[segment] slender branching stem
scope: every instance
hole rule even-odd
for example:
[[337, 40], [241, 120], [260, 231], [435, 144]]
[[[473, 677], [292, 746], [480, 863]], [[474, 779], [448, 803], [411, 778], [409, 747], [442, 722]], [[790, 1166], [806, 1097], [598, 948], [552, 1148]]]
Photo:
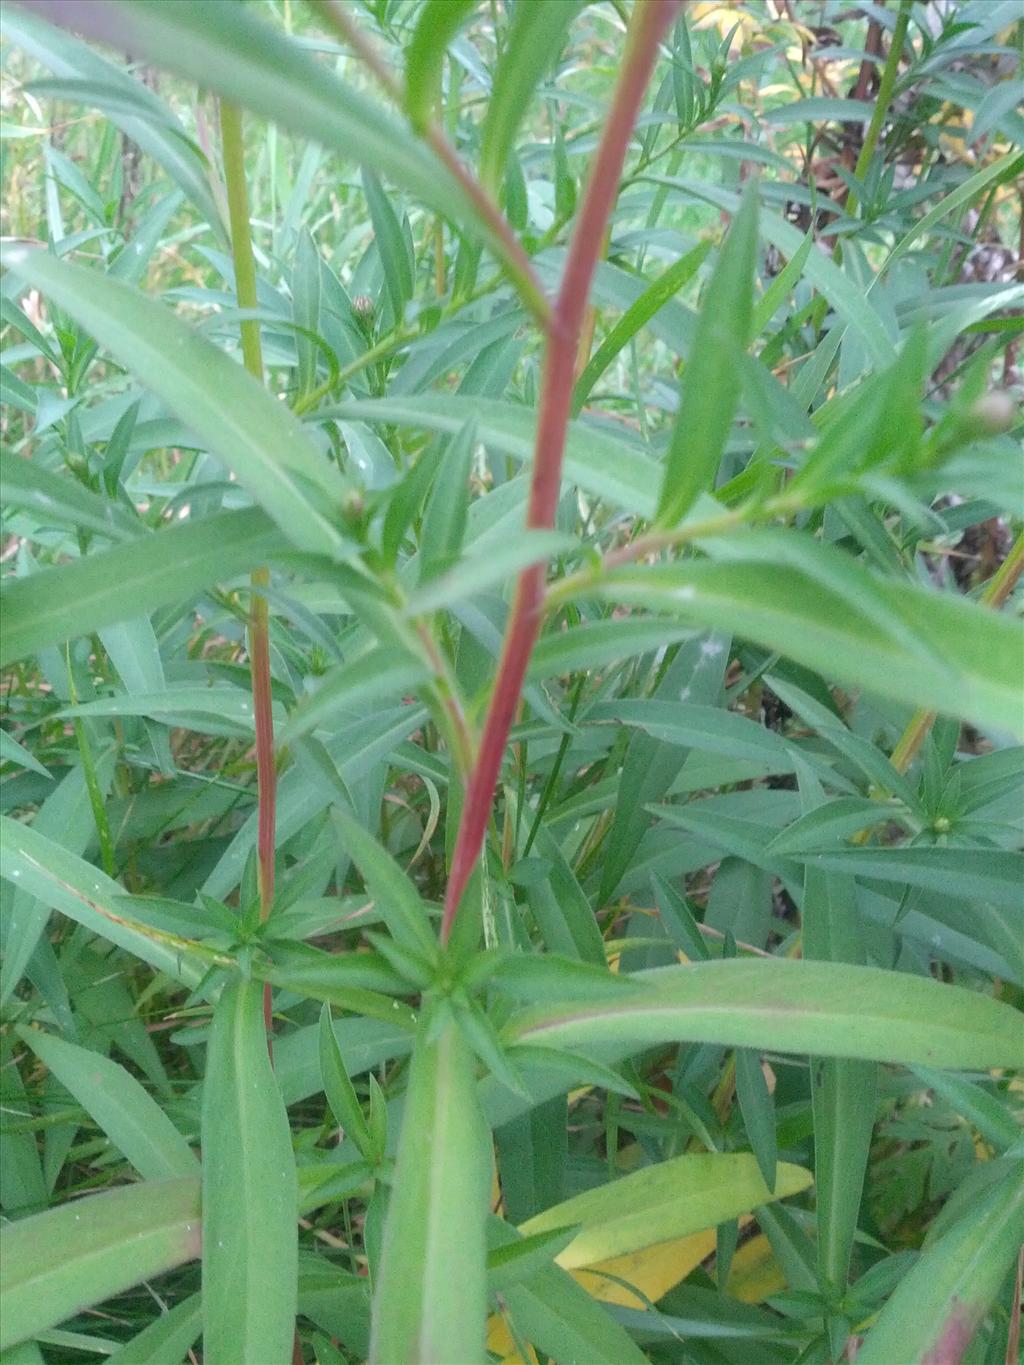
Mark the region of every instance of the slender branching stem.
[[[681, 0], [639, 0], [632, 13], [628, 44], [616, 91], [591, 172], [573, 236], [548, 333], [527, 515], [528, 528], [550, 528], [554, 523], [579, 342], [594, 271], [617, 194], [624, 160], [663, 36], [678, 11]], [[464, 890], [480, 855], [509, 733], [542, 617], [546, 572], [542, 563], [526, 568], [517, 582], [497, 674], [455, 844], [442, 919], [441, 940], [447, 943]]]
[[[431, 119], [421, 135], [458, 184], [485, 226], [525, 306], [543, 331], [548, 332], [552, 324], [552, 308], [530, 259], [502, 211], [459, 155], [440, 123]], [[371, 72], [385, 93], [400, 107], [404, 101], [403, 87], [355, 19], [347, 0], [310, 0], [324, 20], [353, 50]], [[673, 5], [677, 0], [662, 0]]]
[[[269, 621], [266, 589], [269, 584], [269, 570], [260, 567], [252, 572], [248, 643], [256, 741], [258, 805], [257, 856], [261, 919], [269, 916], [274, 896], [276, 805], [276, 783], [269, 646]], [[241, 113], [238, 108], [224, 101], [220, 103], [221, 138], [237, 299], [241, 309], [257, 308], [256, 269], [252, 246], [248, 194], [245, 171]], [[264, 375], [259, 323], [252, 317], [240, 322], [243, 361], [249, 373], [262, 384]], [[271, 1021], [271, 991], [268, 983], [264, 988], [264, 1014], [269, 1040]]]
[[415, 624], [416, 633], [433, 674], [433, 686], [436, 697], [447, 721], [448, 736], [456, 769], [463, 780], [467, 778], [472, 768], [474, 749], [474, 737], [463, 707], [457, 681], [453, 676], [451, 668], [426, 623], [421, 620]]

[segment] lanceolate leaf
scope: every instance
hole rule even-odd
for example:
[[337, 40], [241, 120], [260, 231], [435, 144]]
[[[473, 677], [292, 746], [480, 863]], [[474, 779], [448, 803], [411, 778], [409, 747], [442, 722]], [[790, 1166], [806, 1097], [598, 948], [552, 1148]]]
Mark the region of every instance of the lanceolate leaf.
[[598, 347], [577, 381], [574, 391], [574, 411], [578, 412], [600, 377], [628, 343], [657, 312], [670, 299], [694, 276], [710, 250], [711, 242], [702, 242], [664, 271], [624, 313]]
[[198, 1293], [162, 1313], [157, 1319], [109, 1358], [113, 1365], [179, 1365], [200, 1334], [202, 1326], [201, 1299]]
[[940, 670], [901, 640], [886, 635], [835, 592], [798, 570], [728, 562], [687, 562], [664, 567], [621, 568], [610, 571], [593, 590], [603, 598], [661, 610], [736, 633], [848, 685], [859, 686], [911, 706], [923, 705], [1014, 735], [1024, 734], [1019, 697], [1019, 671], [1024, 632], [1019, 622], [953, 596], [893, 582], [878, 583], [907, 630], [949, 664]]
[[87, 1308], [200, 1255], [199, 1179], [195, 1176], [173, 1180], [145, 1182], [70, 1202], [41, 1214], [3, 1226], [0, 1274], [5, 1309], [0, 1317], [0, 1349], [4, 1350], [63, 1322]]
[[336, 815], [350, 854], [361, 872], [380, 913], [396, 941], [401, 945], [431, 960], [436, 953], [437, 945], [423, 904], [414, 885], [386, 850], [347, 812], [337, 810]]
[[668, 527], [680, 521], [701, 492], [711, 490], [739, 396], [740, 358], [749, 340], [758, 215], [755, 181], [751, 183], [736, 214], [702, 303], [700, 318], [683, 379], [683, 394], [670, 445], [658, 506], [657, 523]]
[[484, 1326], [486, 1306], [486, 1226], [491, 1179], [490, 1135], [478, 1106], [474, 1059], [447, 1009], [440, 1017], [424, 1020], [413, 1057], [386, 1228], [379, 1281], [375, 1289], [370, 1360], [376, 1365], [400, 1361], [415, 1365], [447, 1360], [473, 1365], [484, 1360]]
[[194, 987], [206, 972], [201, 960], [186, 955], [187, 944], [176, 941], [173, 936], [135, 924], [119, 904], [124, 889], [104, 873], [38, 831], [7, 816], [0, 816], [0, 835], [5, 853], [0, 862], [0, 876], [102, 937], [176, 979]]
[[928, 1247], [888, 1301], [857, 1354], [860, 1365], [888, 1365], [897, 1360], [912, 1365], [950, 1365], [962, 1359], [985, 1312], [1002, 1285], [1024, 1239], [1024, 1160], [1009, 1161], [1004, 1175], [932, 1245]]
[[346, 539], [325, 511], [340, 498], [344, 487], [308, 439], [299, 421], [235, 361], [164, 307], [117, 280], [40, 252], [10, 251], [6, 263], [16, 277], [42, 290], [51, 301], [67, 311], [165, 403], [238, 478], [298, 548], [332, 555], [342, 550]]
[[519, 1230], [528, 1235], [578, 1224], [578, 1234], [556, 1258], [566, 1269], [588, 1265], [714, 1226], [772, 1200], [800, 1192], [811, 1184], [811, 1173], [793, 1165], [780, 1165], [774, 1193], [768, 1190], [752, 1155], [715, 1153], [680, 1157], [644, 1168], [613, 1182], [593, 1188], [528, 1220]]
[[[525, 464], [533, 459], [536, 415], [529, 407], [459, 394], [419, 394], [412, 398], [352, 399], [324, 409], [317, 415], [385, 422], [455, 435], [471, 417], [476, 417], [478, 439], [489, 449]], [[583, 422], [570, 423], [565, 454], [565, 476], [587, 492], [610, 502], [613, 506], [645, 516], [653, 515], [660, 476], [659, 467], [639, 449]]]
[[297, 1185], [287, 1113], [269, 1060], [263, 1016], [261, 983], [251, 980], [234, 982], [224, 988], [215, 1010], [203, 1087], [202, 1143], [203, 1171], [203, 1282], [204, 1358], [212, 1365], [227, 1365], [241, 1359], [258, 1359], [270, 1365], [287, 1365], [291, 1357], [297, 1299]]
[[517, 1016], [506, 1028], [510, 1039], [564, 1048], [608, 1041], [644, 1047], [674, 1040], [704, 1042], [963, 1069], [1018, 1065], [1024, 1022], [1017, 1011], [984, 995], [905, 974], [843, 964], [736, 959], [690, 964], [635, 974], [651, 988], [645, 999], [546, 1007]]
[[23, 1029], [20, 1035], [51, 1072], [77, 1100], [144, 1179], [159, 1180], [198, 1174], [199, 1164], [185, 1140], [157, 1103], [123, 1067], [99, 1053], [75, 1045], [38, 1030]]
[[226, 582], [258, 565], [285, 545], [284, 537], [265, 513], [257, 509], [221, 513], [182, 523], [107, 550], [91, 553], [79, 561], [6, 581], [3, 594], [4, 629], [0, 634], [0, 659], [5, 665], [46, 647], [196, 596], [214, 584]]
[[497, 66], [482, 132], [480, 171], [482, 181], [494, 194], [498, 190], [517, 131], [535, 89], [545, 72], [558, 58], [567, 29], [579, 7], [579, 0], [564, 0], [557, 4], [525, 4], [514, 8], [506, 45]]
[[474, 0], [426, 0], [419, 13], [415, 29], [406, 51], [406, 77], [405, 110], [414, 126], [420, 130], [426, 127], [434, 116], [441, 95], [443, 63], [447, 47], [473, 7]]

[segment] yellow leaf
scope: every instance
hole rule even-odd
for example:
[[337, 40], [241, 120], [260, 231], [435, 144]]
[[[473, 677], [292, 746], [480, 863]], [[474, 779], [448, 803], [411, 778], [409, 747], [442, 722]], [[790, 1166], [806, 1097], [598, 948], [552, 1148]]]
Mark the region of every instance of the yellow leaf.
[[[691, 1235], [597, 1263], [590, 1267], [577, 1269], [571, 1273], [595, 1300], [636, 1309], [646, 1309], [648, 1301], [656, 1302], [679, 1283], [714, 1252], [716, 1244], [716, 1230], [712, 1228]], [[639, 1293], [631, 1292], [627, 1285], [635, 1288]], [[618, 1284], [615, 1280], [624, 1280], [626, 1284]]]
[[686, 1155], [640, 1169], [607, 1184], [584, 1192], [527, 1220], [520, 1229], [525, 1235], [577, 1224], [577, 1234], [556, 1259], [566, 1269], [589, 1267], [613, 1257], [620, 1257], [713, 1227], [728, 1218], [736, 1217], [770, 1200], [786, 1198], [808, 1187], [812, 1180], [810, 1171], [785, 1163], [778, 1164], [776, 1189], [768, 1193], [754, 1158], [747, 1153]]
[[735, 1252], [726, 1285], [726, 1291], [729, 1296], [747, 1303], [755, 1304], [786, 1287], [786, 1279], [776, 1261], [766, 1235], [760, 1234], [742, 1245]]

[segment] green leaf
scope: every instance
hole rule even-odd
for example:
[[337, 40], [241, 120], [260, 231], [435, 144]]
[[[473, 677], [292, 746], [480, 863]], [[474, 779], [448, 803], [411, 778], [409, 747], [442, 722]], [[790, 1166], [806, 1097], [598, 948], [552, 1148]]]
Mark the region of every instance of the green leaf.
[[[662, 798], [679, 772], [684, 756], [675, 744], [667, 745], [651, 735], [638, 733], [631, 735], [619, 776], [612, 826], [606, 841], [598, 895], [599, 903], [606, 904], [629, 869], [649, 821], [647, 804]], [[684, 641], [660, 678], [653, 700], [657, 702], [674, 701], [683, 695], [700, 704], [718, 701], [729, 653], [729, 642], [718, 635]]]
[[845, 872], [851, 875], [890, 881], [900, 886], [919, 886], [962, 897], [969, 902], [986, 902], [1012, 910], [1020, 909], [1020, 891], [1024, 876], [1024, 854], [994, 849], [973, 849], [942, 847], [841, 849], [834, 852], [790, 854], [812, 866]]
[[488, 980], [510, 998], [529, 1003], [537, 1003], [570, 997], [582, 1001], [635, 997], [638, 986], [629, 975], [620, 975], [586, 961], [580, 961], [548, 952], [543, 954], [531, 953], [517, 953], [504, 956], [489, 973]]
[[319, 1032], [319, 1053], [324, 1092], [337, 1122], [367, 1160], [379, 1160], [383, 1153], [376, 1151], [362, 1110], [343, 1060], [331, 1019], [330, 1006], [325, 1003], [321, 1010]]
[[686, 1155], [643, 1168], [610, 1183], [590, 1189], [526, 1221], [519, 1230], [528, 1235], [577, 1224], [578, 1234], [558, 1256], [558, 1263], [569, 1270], [619, 1256], [711, 1227], [771, 1200], [800, 1192], [812, 1183], [811, 1173], [795, 1165], [779, 1165], [775, 1194], [767, 1189], [755, 1158], [745, 1154]]
[[199, 1179], [192, 1177], [166, 1181], [149, 1181], [76, 1200], [60, 1208], [2, 1225], [0, 1273], [4, 1309], [0, 1322], [0, 1350], [35, 1336], [132, 1287], [196, 1258], [200, 1253]]
[[[220, 230], [221, 218], [211, 193], [205, 157], [189, 138], [170, 108], [149, 88], [77, 40], [19, 8], [13, 8], [5, 18], [5, 36], [66, 82], [93, 88], [104, 97], [101, 106], [117, 126], [146, 154], [160, 164], [199, 210], [204, 221]], [[90, 103], [83, 88], [81, 97]]]
[[512, 1285], [528, 1280], [538, 1272], [551, 1264], [554, 1258], [576, 1235], [572, 1227], [537, 1234], [493, 1248], [488, 1255], [488, 1280], [491, 1293], [500, 1293]]
[[293, 321], [296, 325], [295, 343], [297, 360], [298, 393], [303, 397], [315, 387], [317, 375], [317, 347], [315, 339], [320, 333], [320, 260], [310, 232], [304, 228], [298, 235], [291, 285]]
[[503, 51], [498, 61], [481, 134], [480, 177], [484, 185], [496, 196], [501, 185], [508, 157], [514, 145], [517, 132], [538, 84], [560, 55], [567, 31], [579, 8], [578, 0], [564, 0], [557, 4], [531, 3], [515, 6]]
[[400, 221], [391, 202], [376, 176], [364, 167], [362, 174], [362, 182], [372, 221], [375, 240], [396, 325], [403, 322], [406, 303], [412, 298], [414, 284], [413, 270]]
[[[1021, 624], [961, 598], [890, 581], [876, 580], [896, 613], [923, 646], [915, 649], [878, 629], [842, 597], [801, 571], [781, 567], [768, 574], [763, 564], [688, 562], [670, 566], [621, 568], [610, 571], [600, 581], [592, 595], [661, 610], [736, 633], [837, 680], [913, 706], [924, 705], [988, 728], [1024, 735], [1019, 696], [1019, 667], [1024, 636]], [[944, 656], [948, 667], [938, 671], [921, 653]], [[867, 576], [870, 571], [857, 567], [851, 571]]]
[[272, 1365], [291, 1361], [297, 1298], [297, 1185], [287, 1113], [268, 1057], [260, 982], [234, 981], [225, 987], [215, 1008], [203, 1086], [202, 1135], [203, 1171], [203, 1304], [204, 1358], [211, 1365], [228, 1365], [241, 1359], [258, 1359]]
[[[187, 684], [178, 685], [173, 684], [158, 692], [120, 693], [76, 706], [63, 707], [57, 714], [61, 717], [143, 716], [172, 725], [182, 725], [208, 733], [247, 737], [252, 734], [254, 724], [251, 694], [236, 687], [214, 687]], [[279, 714], [281, 709], [275, 706], [274, 711]]]
[[160, 1314], [154, 1321], [107, 1359], [113, 1365], [180, 1365], [202, 1330], [201, 1295], [195, 1294]]
[[42, 526], [65, 525], [80, 527], [116, 541], [133, 538], [146, 532], [144, 524], [121, 504], [98, 496], [76, 480], [56, 474], [29, 460], [8, 453], [1, 461], [4, 503], [8, 508], [20, 508], [35, 514]]
[[469, 499], [469, 478], [477, 437], [475, 418], [471, 418], [447, 445], [425, 512], [419, 541], [420, 569], [419, 581], [421, 585], [452, 567], [458, 560], [464, 540]]
[[303, 48], [241, 8], [190, 2], [167, 7], [158, 0], [139, 0], [128, 14], [117, 0], [65, 0], [58, 13], [61, 24], [178, 73], [240, 106], [265, 115], [293, 132], [365, 162], [446, 214], [466, 205], [461, 190], [435, 156], [409, 138], [407, 130], [386, 111], [337, 78]]
[[912, 1365], [959, 1361], [1004, 1280], [1024, 1240], [1024, 1160], [1010, 1161], [1003, 1177], [974, 1202], [944, 1234], [925, 1250], [889, 1299], [858, 1352], [858, 1365], [891, 1365], [895, 1360]]
[[737, 1096], [745, 1129], [766, 1186], [774, 1194], [778, 1176], [776, 1127], [774, 1103], [763, 1070], [759, 1053], [749, 1049], [737, 1049], [735, 1053], [735, 1067]]
[[802, 277], [806, 261], [815, 244], [813, 229], [809, 229], [799, 248], [791, 257], [784, 268], [771, 282], [760, 299], [754, 304], [751, 333], [756, 337], [760, 336], [783, 301]]
[[0, 761], [13, 763], [24, 769], [32, 771], [52, 781], [51, 775], [34, 755], [5, 730], [0, 730]]
[[[351, 399], [318, 411], [318, 418], [349, 418], [383, 422], [455, 435], [469, 418], [476, 417], [479, 441], [488, 449], [523, 463], [532, 462], [535, 440], [536, 414], [528, 407], [468, 395], [433, 393], [375, 399]], [[654, 512], [660, 475], [659, 467], [637, 447], [609, 435], [605, 430], [575, 421], [568, 428], [564, 465], [566, 477], [591, 495], [607, 500], [615, 507], [649, 518]]]
[[609, 1041], [640, 1048], [672, 1041], [692, 1041], [961, 1069], [1017, 1066], [1023, 1025], [1018, 1012], [982, 994], [901, 973], [835, 963], [735, 959], [690, 964], [633, 974], [650, 988], [643, 999], [545, 1007], [515, 1017], [508, 1026], [509, 1037], [525, 1042], [562, 1047]]
[[177, 980], [194, 987], [204, 975], [204, 967], [183, 953], [187, 946], [169, 935], [155, 930], [144, 932], [117, 906], [124, 893], [120, 885], [93, 866], [33, 828], [5, 816], [0, 816], [4, 856], [0, 861], [0, 876], [97, 934]]
[[795, 821], [774, 838], [767, 848], [771, 853], [785, 856], [818, 850], [833, 845], [840, 845], [852, 835], [881, 823], [899, 818], [900, 812], [889, 804], [882, 805], [876, 800], [853, 796], [835, 798], [808, 812]]
[[[839, 316], [863, 342], [873, 365], [882, 368], [891, 363], [895, 355], [895, 328], [889, 328], [850, 273], [840, 268], [827, 253], [814, 249], [806, 255], [803, 277], [824, 296]], [[734, 191], [706, 181], [680, 180], [667, 177], [653, 177], [660, 183], [675, 189], [689, 198], [702, 199], [729, 213], [736, 213], [742, 197]], [[804, 242], [804, 234], [778, 213], [762, 209], [759, 218], [760, 236], [790, 259], [796, 256]], [[834, 345], [837, 350], [845, 328], [836, 328]]]
[[268, 517], [258, 508], [222, 513], [179, 524], [104, 551], [93, 553], [76, 562], [6, 581], [3, 594], [4, 616], [0, 658], [5, 665], [46, 647], [148, 613], [162, 606], [187, 601], [215, 583], [223, 583], [257, 566], [283, 546], [283, 538]]
[[356, 864], [376, 905], [396, 942], [432, 962], [437, 956], [437, 945], [425, 907], [414, 884], [386, 850], [349, 813], [338, 808], [335, 817], [343, 835], [347, 850]]
[[146, 1181], [198, 1175], [199, 1164], [187, 1143], [157, 1103], [123, 1067], [98, 1052], [77, 1046], [36, 1029], [20, 1028], [19, 1035], [56, 1078], [73, 1096]]
[[575, 671], [595, 668], [625, 660], [678, 643], [693, 633], [689, 628], [676, 626], [664, 619], [636, 617], [593, 621], [579, 626], [554, 629], [540, 638], [532, 654], [528, 674], [529, 681], [544, 680]]
[[756, 182], [751, 182], [736, 214], [701, 305], [699, 320], [684, 375], [683, 394], [671, 439], [656, 518], [659, 526], [673, 526], [682, 519], [701, 493], [712, 489], [740, 392], [739, 358], [749, 344], [752, 313], [752, 291], [758, 239], [758, 211]]
[[336, 556], [346, 545], [345, 537], [323, 509], [339, 501], [344, 488], [291, 412], [229, 356], [158, 303], [117, 280], [37, 251], [9, 251], [6, 264], [15, 277], [42, 290], [52, 302], [68, 312], [153, 392], [231, 470], [298, 548]]
[[[644, 1365], [646, 1358], [619, 1324], [559, 1265], [549, 1265], [522, 1283], [509, 1285], [501, 1292], [510, 1317], [517, 1328], [535, 1347], [560, 1365], [584, 1362], [588, 1365]], [[518, 1233], [493, 1217], [488, 1225], [491, 1244], [503, 1249], [515, 1243]]]
[[980, 1085], [964, 1077], [923, 1067], [914, 1067], [914, 1072], [922, 1083], [935, 1092], [1001, 1151], [1016, 1144], [1021, 1136], [1021, 1129], [1014, 1117], [1012, 1108], [1003, 1103]]
[[524, 530], [502, 545], [491, 544], [473, 550], [452, 569], [433, 579], [410, 595], [405, 608], [406, 616], [415, 617], [443, 608], [449, 608], [494, 586], [512, 581], [524, 568], [577, 548], [577, 543], [572, 536], [553, 530]]
[[614, 721], [627, 726], [634, 726], [662, 742], [690, 749], [771, 764], [775, 772], [792, 765], [787, 744], [773, 732], [766, 730], [746, 717], [711, 706], [699, 705], [656, 698], [646, 699], [625, 698], [592, 706], [586, 713], [586, 722]]
[[386, 646], [379, 646], [354, 659], [347, 660], [329, 669], [318, 682], [316, 690], [302, 699], [291, 715], [280, 737], [280, 743], [286, 746], [317, 729], [326, 726], [337, 711], [366, 705], [372, 699], [379, 701], [392, 698], [423, 683], [428, 676], [425, 665], [404, 651]]
[[703, 241], [667, 269], [634, 301], [611, 329], [593, 354], [576, 383], [573, 398], [573, 413], [578, 414], [597, 381], [627, 344], [662, 307], [682, 289], [697, 272], [711, 248], [711, 241]]
[[425, 0], [418, 15], [415, 29], [406, 47], [405, 58], [406, 68], [405, 111], [414, 127], [422, 133], [433, 119], [441, 98], [443, 63], [449, 44], [474, 6], [476, 0]]
[[798, 99], [760, 113], [760, 122], [768, 124], [786, 124], [794, 122], [810, 122], [816, 124], [823, 121], [836, 121], [846, 123], [870, 123], [874, 110], [874, 101], [837, 98], [829, 96]]
[[491, 1186], [491, 1139], [479, 1107], [473, 1056], [446, 1007], [429, 1019], [424, 1019], [413, 1055], [373, 1311], [370, 1361], [377, 1365], [400, 1361], [420, 1365], [449, 1359], [471, 1365], [484, 1360], [484, 1328], [487, 1298], [485, 1233]]

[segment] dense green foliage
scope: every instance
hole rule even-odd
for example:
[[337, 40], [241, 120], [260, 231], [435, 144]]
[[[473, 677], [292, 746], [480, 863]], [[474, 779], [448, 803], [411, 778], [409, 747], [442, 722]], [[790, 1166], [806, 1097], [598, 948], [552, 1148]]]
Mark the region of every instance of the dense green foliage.
[[1022, 20], [1018, 1], [692, 0], [22, 0], [3, 14], [3, 742], [0, 1192], [3, 1244], [0, 1362], [246, 1365], [508, 1361], [678, 1365], [1005, 1365], [1018, 1359], [1024, 1230], [1024, 1036], [1021, 375]]

